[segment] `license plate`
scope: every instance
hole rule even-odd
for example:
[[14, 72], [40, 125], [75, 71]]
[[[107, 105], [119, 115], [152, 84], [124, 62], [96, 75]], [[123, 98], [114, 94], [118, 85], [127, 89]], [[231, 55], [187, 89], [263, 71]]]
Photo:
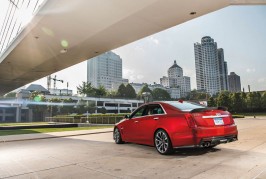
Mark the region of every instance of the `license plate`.
[[214, 118], [214, 121], [215, 125], [224, 125], [224, 122], [222, 118]]

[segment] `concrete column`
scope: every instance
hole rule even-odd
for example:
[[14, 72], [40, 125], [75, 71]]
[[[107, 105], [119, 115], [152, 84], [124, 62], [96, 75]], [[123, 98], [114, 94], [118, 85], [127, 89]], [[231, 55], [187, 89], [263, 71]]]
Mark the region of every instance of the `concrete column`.
[[98, 108], [97, 104], [97, 100], [95, 100], [95, 108], [96, 106], [95, 111], [96, 115], [97, 113], [97, 106]]
[[118, 108], [118, 115], [120, 112], [120, 103], [117, 104]]
[[34, 121], [32, 120], [33, 118], [33, 114], [32, 109], [29, 109], [28, 112], [28, 116], [29, 122], [30, 122]]
[[21, 122], [21, 107], [18, 106], [16, 109], [16, 122]]
[[3, 116], [2, 121], [5, 122], [6, 113], [6, 109], [3, 109]]

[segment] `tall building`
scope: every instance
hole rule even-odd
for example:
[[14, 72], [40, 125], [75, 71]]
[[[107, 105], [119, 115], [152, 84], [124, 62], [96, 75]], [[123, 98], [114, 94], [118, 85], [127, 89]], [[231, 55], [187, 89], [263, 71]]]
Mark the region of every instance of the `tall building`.
[[228, 75], [229, 87], [229, 91], [232, 92], [241, 92], [241, 86], [240, 75], [239, 77], [236, 73], [235, 75], [235, 72], [230, 72], [230, 75]]
[[183, 69], [175, 63], [177, 62], [175, 60], [174, 63], [168, 70], [168, 77], [164, 76], [161, 78], [160, 79], [160, 84], [165, 87], [168, 88], [176, 88], [180, 89], [180, 96], [182, 97], [186, 97], [189, 92], [191, 91], [190, 78], [191, 77], [183, 76]]
[[195, 59], [196, 75], [197, 89], [201, 91], [205, 91], [208, 93], [212, 94], [212, 95], [223, 90], [228, 90], [227, 68], [227, 64], [224, 60], [224, 52], [222, 48], [217, 49], [217, 44], [211, 37], [207, 36], [206, 36], [201, 39], [201, 43], [195, 43], [194, 45]]
[[221, 91], [224, 91], [228, 90], [228, 75], [227, 66], [227, 62], [224, 61], [224, 50], [222, 48], [218, 48], [220, 49], [217, 49], [218, 61], [219, 69], [220, 83]]
[[123, 81], [122, 76], [122, 60], [119, 56], [114, 53], [110, 51], [88, 60], [87, 63], [87, 81], [91, 83], [92, 85], [93, 86], [97, 88], [102, 85], [103, 86], [108, 90], [117, 90], [119, 86]]

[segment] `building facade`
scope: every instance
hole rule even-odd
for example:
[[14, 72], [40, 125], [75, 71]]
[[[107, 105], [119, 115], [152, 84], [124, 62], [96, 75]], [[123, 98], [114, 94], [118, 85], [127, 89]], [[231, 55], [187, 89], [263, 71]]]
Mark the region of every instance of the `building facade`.
[[229, 91], [232, 92], [241, 92], [241, 85], [240, 76], [239, 76], [234, 72], [230, 72], [230, 75], [228, 75], [229, 87]]
[[224, 61], [224, 50], [222, 48], [218, 48], [220, 49], [217, 49], [218, 61], [219, 69], [220, 83], [221, 91], [227, 91], [228, 89], [228, 75], [227, 66], [227, 62]]
[[[175, 90], [168, 90], [170, 91], [174, 91], [174, 95], [170, 95], [172, 96], [176, 96], [172, 98], [174, 98], [186, 97], [191, 90], [190, 79], [190, 77], [184, 76], [183, 75], [183, 69], [175, 63], [177, 62], [175, 60], [174, 63], [168, 70], [168, 77], [164, 76], [161, 78], [160, 79], [160, 84], [165, 87], [168, 88], [175, 88]], [[179, 94], [179, 97], [178, 96], [177, 94]], [[176, 91], [179, 90], [179, 92]]]
[[224, 60], [224, 52], [222, 48], [217, 49], [217, 44], [211, 37], [207, 36], [206, 36], [201, 39], [201, 43], [195, 43], [194, 46], [195, 59], [196, 75], [197, 90], [204, 91], [205, 91], [210, 94], [213, 95], [223, 90], [228, 90], [227, 68], [227, 64]]
[[104, 86], [107, 90], [117, 90], [120, 84], [124, 81], [122, 78], [122, 60], [119, 56], [114, 53], [110, 51], [88, 60], [87, 63], [87, 81], [97, 88], [100, 86]]

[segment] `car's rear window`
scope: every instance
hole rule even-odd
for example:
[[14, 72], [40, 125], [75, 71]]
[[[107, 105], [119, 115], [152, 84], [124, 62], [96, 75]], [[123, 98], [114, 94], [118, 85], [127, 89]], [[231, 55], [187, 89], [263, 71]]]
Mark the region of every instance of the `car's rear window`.
[[181, 102], [177, 101], [169, 101], [165, 102], [165, 103], [169, 104], [182, 111], [190, 111], [194, 109], [205, 108], [206, 108], [205, 106], [195, 103], [185, 101]]

